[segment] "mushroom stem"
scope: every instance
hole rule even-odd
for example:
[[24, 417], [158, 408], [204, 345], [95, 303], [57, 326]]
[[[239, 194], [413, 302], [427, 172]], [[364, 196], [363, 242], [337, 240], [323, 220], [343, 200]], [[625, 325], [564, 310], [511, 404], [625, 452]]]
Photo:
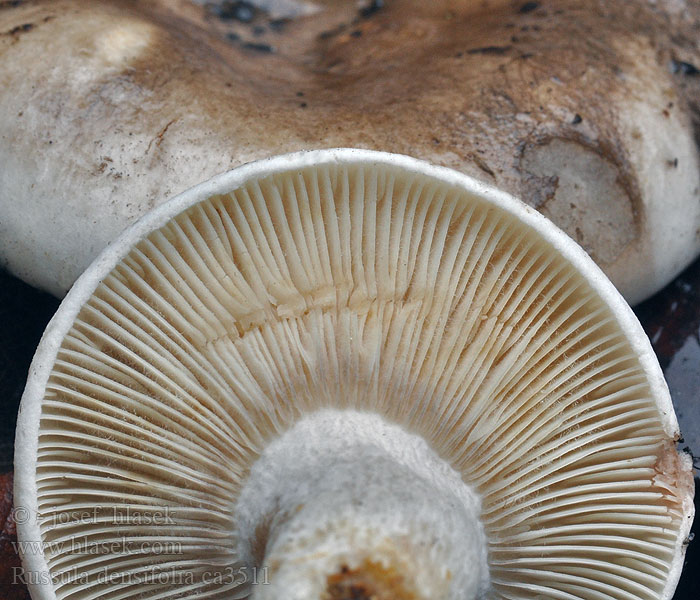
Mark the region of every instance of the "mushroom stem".
[[488, 587], [487, 542], [480, 517], [480, 498], [472, 488], [418, 436], [384, 420], [380, 415], [353, 411], [323, 410], [303, 419], [268, 446], [253, 467], [236, 505], [240, 557], [263, 574], [252, 591], [255, 600], [278, 598], [336, 600], [345, 598], [444, 599], [483, 598]]

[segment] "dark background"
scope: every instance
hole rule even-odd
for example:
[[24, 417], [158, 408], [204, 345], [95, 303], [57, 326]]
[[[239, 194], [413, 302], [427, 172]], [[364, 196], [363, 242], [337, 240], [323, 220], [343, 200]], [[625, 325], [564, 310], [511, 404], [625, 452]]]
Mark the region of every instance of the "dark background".
[[[15, 535], [10, 513], [14, 429], [18, 407], [31, 359], [44, 329], [59, 304], [58, 300], [46, 294], [38, 292], [15, 278], [0, 270], [0, 600], [23, 600], [29, 596], [24, 586], [12, 585], [12, 567], [20, 564], [11, 547]], [[666, 376], [684, 437], [681, 445], [700, 458], [700, 258], [660, 293], [634, 309], [650, 339]], [[700, 596], [700, 537], [688, 547], [685, 567], [674, 600], [698, 600]], [[698, 518], [692, 532], [698, 531]], [[700, 466], [700, 461], [695, 459], [696, 468]], [[696, 511], [700, 515], [696, 496]], [[696, 489], [699, 481], [696, 477]]]

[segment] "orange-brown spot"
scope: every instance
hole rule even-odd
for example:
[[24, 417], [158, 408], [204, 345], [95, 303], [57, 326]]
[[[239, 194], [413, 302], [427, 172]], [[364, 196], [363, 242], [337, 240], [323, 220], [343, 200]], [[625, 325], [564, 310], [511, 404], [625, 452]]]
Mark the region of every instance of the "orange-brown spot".
[[345, 565], [336, 573], [327, 576], [327, 588], [321, 600], [417, 600], [417, 596], [402, 574], [392, 567], [387, 568], [377, 562], [365, 561], [358, 569], [351, 569]]

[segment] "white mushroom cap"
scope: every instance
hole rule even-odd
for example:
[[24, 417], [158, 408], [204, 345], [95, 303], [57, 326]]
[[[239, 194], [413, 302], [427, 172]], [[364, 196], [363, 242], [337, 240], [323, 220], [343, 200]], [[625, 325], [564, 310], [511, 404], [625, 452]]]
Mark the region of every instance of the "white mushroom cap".
[[403, 153], [459, 170], [518, 197], [547, 216], [585, 248], [631, 304], [638, 302], [666, 284], [700, 253], [700, 161], [696, 139], [700, 78], [673, 73], [672, 65], [700, 66], [697, 38], [700, 4], [691, 2], [681, 14], [660, 2], [550, 0], [532, 11], [520, 12], [525, 3], [500, 0], [393, 0], [367, 19], [358, 13], [358, 3], [308, 0], [297, 4], [317, 10], [281, 11], [279, 2], [263, 3], [276, 14], [295, 14], [281, 31], [273, 31], [265, 19], [267, 52], [255, 52], [261, 37], [231, 41], [221, 23], [189, 0], [153, 0], [147, 2], [56, 0], [0, 4], [0, 245], [0, 265], [30, 283], [61, 296], [104, 247], [153, 206], [224, 171], [256, 159], [309, 148], [348, 146]]
[[29, 585], [35, 600], [194, 597], [339, 598], [356, 588], [380, 598], [500, 598], [669, 599], [678, 580], [693, 513], [691, 459], [676, 452], [678, 427], [666, 386], [647, 339], [626, 303], [584, 251], [533, 209], [462, 174], [397, 155], [355, 150], [329, 150], [283, 156], [243, 166], [197, 187], [154, 210], [124, 233], [80, 278], [49, 325], [34, 360], [18, 419], [15, 494], [30, 519], [17, 525], [20, 542], [38, 542], [43, 551], [23, 555], [26, 572], [41, 574]]

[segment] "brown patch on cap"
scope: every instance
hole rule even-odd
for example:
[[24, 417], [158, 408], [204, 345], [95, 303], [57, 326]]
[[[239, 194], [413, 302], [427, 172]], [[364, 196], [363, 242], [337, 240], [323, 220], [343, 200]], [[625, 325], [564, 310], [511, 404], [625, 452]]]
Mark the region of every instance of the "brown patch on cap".
[[660, 446], [654, 468], [656, 473], [653, 479], [654, 485], [661, 490], [664, 496], [664, 501], [672, 511], [682, 514], [686, 511], [682, 505], [684, 500], [691, 503], [694, 495], [694, 479], [690, 461], [682, 459], [676, 448], [676, 440], [666, 440]]

